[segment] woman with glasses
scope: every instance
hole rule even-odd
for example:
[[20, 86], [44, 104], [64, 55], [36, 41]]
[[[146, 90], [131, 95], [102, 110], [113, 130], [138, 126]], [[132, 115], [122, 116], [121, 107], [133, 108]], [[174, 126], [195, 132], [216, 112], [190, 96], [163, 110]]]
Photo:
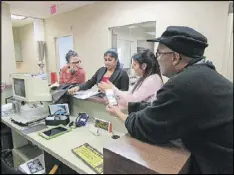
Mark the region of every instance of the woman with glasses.
[[128, 91], [122, 91], [120, 90], [110, 82], [104, 83], [106, 82], [99, 83], [99, 88], [103, 90], [103, 91], [107, 89], [113, 89], [113, 90], [115, 94], [118, 98], [119, 104], [121, 108], [126, 108], [128, 104], [128, 102], [140, 102], [142, 101], [151, 102], [155, 99], [157, 91], [162, 87], [163, 83], [161, 75], [159, 66], [155, 56], [154, 53], [148, 50], [146, 50], [141, 53], [134, 54], [132, 57], [133, 62], [132, 63], [132, 67], [134, 70], [137, 76], [140, 77], [134, 86]]
[[104, 62], [105, 66], [98, 69], [91, 79], [90, 79], [86, 82], [82, 84], [72, 88], [68, 90], [69, 95], [70, 94], [74, 94], [77, 91], [82, 90], [86, 90], [90, 89], [95, 85], [96, 85], [100, 82], [105, 82], [109, 81], [113, 83], [118, 89], [124, 90], [128, 90], [129, 86], [129, 78], [126, 71], [125, 71], [121, 68], [120, 67], [120, 63], [118, 58], [118, 54], [115, 50], [111, 49], [108, 49], [104, 54]]
[[65, 57], [67, 62], [67, 65], [66, 65], [61, 69], [60, 76], [59, 84], [80, 84], [85, 82], [85, 72], [81, 66], [80, 65], [81, 61], [78, 55], [75, 51], [69, 50]]

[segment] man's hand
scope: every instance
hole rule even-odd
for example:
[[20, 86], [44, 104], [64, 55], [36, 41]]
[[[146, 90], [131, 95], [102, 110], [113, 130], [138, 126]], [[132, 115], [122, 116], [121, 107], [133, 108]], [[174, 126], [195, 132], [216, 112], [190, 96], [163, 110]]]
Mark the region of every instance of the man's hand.
[[76, 92], [79, 91], [79, 87], [77, 86], [75, 87], [74, 87], [70, 89], [68, 89], [68, 94], [72, 95]]
[[107, 111], [114, 116], [119, 118], [120, 120], [125, 121], [127, 117], [127, 115], [126, 115], [121, 111], [119, 107], [115, 106], [113, 106], [107, 105], [106, 108]]

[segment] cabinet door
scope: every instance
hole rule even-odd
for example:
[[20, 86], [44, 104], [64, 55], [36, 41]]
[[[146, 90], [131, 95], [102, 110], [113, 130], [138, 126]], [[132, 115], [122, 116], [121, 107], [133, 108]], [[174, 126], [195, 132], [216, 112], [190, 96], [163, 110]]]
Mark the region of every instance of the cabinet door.
[[20, 42], [15, 42], [15, 61], [18, 62], [22, 62], [23, 60], [22, 59], [21, 50], [21, 46]]

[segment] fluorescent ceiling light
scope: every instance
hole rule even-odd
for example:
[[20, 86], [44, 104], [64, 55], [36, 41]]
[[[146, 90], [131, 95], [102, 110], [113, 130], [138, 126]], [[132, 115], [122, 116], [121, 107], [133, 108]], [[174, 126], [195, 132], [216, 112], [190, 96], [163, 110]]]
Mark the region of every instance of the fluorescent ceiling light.
[[155, 32], [146, 32], [147, 34], [155, 36]]
[[137, 28], [139, 26], [130, 26], [127, 28]]
[[11, 14], [11, 18], [14, 19], [19, 20], [23, 20], [27, 18], [27, 17], [24, 16]]

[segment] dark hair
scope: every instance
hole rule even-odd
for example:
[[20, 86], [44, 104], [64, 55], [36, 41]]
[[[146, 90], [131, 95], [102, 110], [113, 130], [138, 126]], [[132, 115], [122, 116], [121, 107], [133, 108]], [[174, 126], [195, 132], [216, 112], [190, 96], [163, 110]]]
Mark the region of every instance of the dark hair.
[[76, 57], [77, 56], [78, 58], [78, 53], [72, 50], [69, 50], [65, 57], [68, 64], [69, 62], [71, 57]]
[[116, 60], [117, 60], [117, 64], [116, 67], [119, 68], [120, 67], [120, 63], [118, 58], [118, 54], [116, 50], [117, 49], [111, 49], [107, 50], [104, 54], [104, 57], [108, 55]]
[[140, 78], [139, 79], [135, 85], [132, 91], [132, 93], [138, 88], [139, 88], [145, 79], [149, 76], [153, 74], [158, 74], [162, 80], [161, 74], [158, 62], [154, 54], [154, 53], [149, 50], [145, 50], [139, 53], [134, 54], [132, 57], [133, 60], [138, 62], [141, 68], [144, 63], [147, 65], [145, 70], [144, 71], [143, 76]]

